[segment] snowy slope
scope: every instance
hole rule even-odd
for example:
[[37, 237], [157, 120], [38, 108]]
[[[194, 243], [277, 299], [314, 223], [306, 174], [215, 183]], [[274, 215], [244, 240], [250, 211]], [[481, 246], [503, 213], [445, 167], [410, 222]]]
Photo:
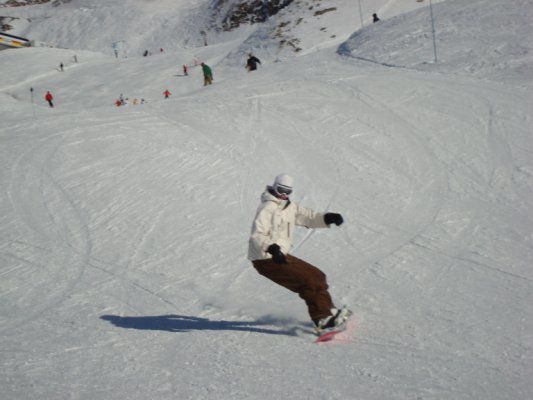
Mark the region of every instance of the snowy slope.
[[204, 2], [192, 0], [109, 0], [105, 1], [95, 0], [73, 0], [59, 6], [49, 3], [35, 6], [0, 9], [2, 15], [19, 18], [11, 22], [16, 33], [40, 42], [50, 43], [58, 47], [99, 51], [112, 54], [112, 43], [118, 42], [124, 55], [131, 56], [140, 56], [146, 49], [153, 52], [157, 51], [162, 47], [167, 50], [176, 48], [199, 35], [196, 26], [202, 23], [202, 17], [194, 11]]
[[[408, 51], [398, 69], [340, 54], [336, 45], [328, 48], [314, 29], [300, 32], [309, 50], [278, 63], [268, 62], [250, 75], [237, 63], [246, 46], [261, 47], [250, 27], [219, 37], [216, 44], [205, 47], [177, 47], [149, 57], [116, 58], [86, 44], [91, 40], [73, 28], [71, 49], [38, 48], [0, 52], [0, 297], [1, 398], [11, 399], [393, 399], [532, 399], [532, 375], [533, 145], [530, 116], [533, 104], [528, 58], [513, 51], [504, 21], [524, 21], [530, 5], [521, 1], [476, 1], [493, 28], [493, 42], [509, 60], [527, 68], [500, 68], [490, 47], [476, 44], [470, 70], [462, 56], [419, 69], [420, 55]], [[341, 212], [347, 223], [327, 230], [299, 231], [293, 253], [317, 265], [327, 273], [335, 303], [351, 305], [355, 328], [351, 344], [315, 346], [303, 301], [259, 276], [245, 259], [250, 226], [262, 190], [280, 171], [294, 175], [296, 183], [293, 199], [311, 208]], [[428, 29], [418, 11], [369, 27], [368, 48], [392, 56], [404, 49], [385, 39]], [[187, 77], [177, 76], [181, 65], [197, 58], [214, 66], [215, 85], [204, 89], [198, 67]], [[113, 107], [118, 94], [149, 100], [144, 106]], [[438, 9], [442, 16], [458, 15], [467, 2], [443, 2]], [[448, 54], [465, 54], [471, 45], [463, 40], [446, 40]], [[525, 44], [533, 28], [517, 28], [511, 41]], [[389, 1], [382, 9], [411, 11], [413, 6]], [[56, 108], [50, 109], [42, 98], [47, 89], [56, 95]], [[451, 18], [444, 26], [461, 33], [464, 20]], [[65, 23], [83, 11], [72, 1]], [[481, 38], [484, 27], [471, 22], [472, 38]], [[173, 10], [183, 16], [197, 5], [192, 2]], [[149, 44], [150, 34], [136, 42], [135, 53]], [[163, 14], [171, 2], [163, 2], [151, 15]], [[162, 98], [166, 87], [174, 94], [167, 101]], [[67, 65], [63, 74], [56, 69], [61, 60]], [[512, 4], [504, 16], [500, 11], [504, 4]], [[344, 19], [339, 29], [349, 31]]]

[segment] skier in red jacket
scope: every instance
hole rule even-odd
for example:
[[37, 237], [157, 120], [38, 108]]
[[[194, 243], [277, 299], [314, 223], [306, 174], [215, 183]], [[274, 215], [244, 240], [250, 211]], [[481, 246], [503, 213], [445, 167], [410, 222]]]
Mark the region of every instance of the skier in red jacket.
[[54, 106], [52, 101], [53, 99], [52, 93], [51, 95], [50, 91], [47, 91], [46, 96], [45, 94], [45, 99], [49, 104], [49, 106], [53, 108]]
[[166, 90], [164, 91], [166, 92], [163, 92], [165, 99], [168, 99], [171, 94], [171, 91], [170, 93], [168, 89]]

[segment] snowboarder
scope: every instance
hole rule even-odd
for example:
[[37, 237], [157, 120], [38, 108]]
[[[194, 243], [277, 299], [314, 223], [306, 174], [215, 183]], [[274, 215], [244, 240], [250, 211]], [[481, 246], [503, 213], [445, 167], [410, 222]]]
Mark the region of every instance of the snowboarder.
[[289, 254], [292, 244], [293, 231], [295, 226], [304, 226], [308, 228], [325, 228], [332, 224], [339, 226], [343, 223], [343, 217], [337, 213], [319, 213], [290, 201], [289, 197], [293, 188], [293, 179], [289, 175], [281, 174], [276, 177], [272, 186], [267, 186], [261, 197], [261, 202], [256, 213], [249, 242], [248, 256], [257, 272], [277, 284], [297, 293], [306, 302], [309, 314], [316, 327], [317, 332], [332, 328], [342, 324], [348, 318], [350, 311], [345, 307], [339, 309], [335, 308], [329, 293], [325, 274], [318, 268], [296, 257]]
[[54, 106], [52, 100], [53, 102], [53, 96], [50, 91], [47, 91], [45, 97], [45, 99], [48, 103], [51, 108], [55, 107]]
[[204, 86], [211, 85], [213, 80], [213, 76], [211, 68], [206, 64], [203, 61], [201, 64], [204, 77]]
[[249, 72], [257, 69], [257, 65], [258, 63], [261, 64], [260, 60], [251, 53], [249, 53], [249, 59], [248, 57], [246, 68], [247, 68]]
[[375, 23], [379, 21], [380, 21], [380, 20], [375, 12], [372, 16], [373, 18], [373, 23]]
[[184, 76], [188, 76], [188, 69], [187, 65], [183, 65], [183, 72]]
[[168, 89], [163, 92], [165, 99], [168, 99], [171, 94], [171, 93]]

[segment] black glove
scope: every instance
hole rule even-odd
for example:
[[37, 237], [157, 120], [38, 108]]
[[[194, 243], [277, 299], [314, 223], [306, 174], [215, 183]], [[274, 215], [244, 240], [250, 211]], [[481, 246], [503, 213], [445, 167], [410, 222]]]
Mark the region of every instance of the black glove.
[[275, 243], [271, 244], [266, 251], [272, 255], [273, 262], [277, 264], [287, 264], [285, 256], [281, 251], [280, 246]]
[[332, 224], [333, 223], [339, 226], [344, 222], [343, 217], [342, 218], [341, 214], [335, 213], [326, 213], [324, 216], [324, 222], [328, 225]]

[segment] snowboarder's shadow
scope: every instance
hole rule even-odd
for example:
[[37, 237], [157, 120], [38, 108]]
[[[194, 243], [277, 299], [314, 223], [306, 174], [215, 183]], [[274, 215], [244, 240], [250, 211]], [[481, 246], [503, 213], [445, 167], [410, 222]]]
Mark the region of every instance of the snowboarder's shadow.
[[212, 320], [197, 317], [177, 315], [143, 316], [132, 316], [102, 315], [100, 318], [111, 323], [115, 326], [128, 329], [151, 330], [156, 330], [174, 332], [207, 331], [233, 331], [250, 332], [276, 335], [297, 336], [299, 331], [305, 331], [302, 327], [294, 326], [289, 328], [285, 327], [278, 329], [262, 328], [261, 325], [272, 325], [276, 323], [270, 318], [266, 318], [255, 321], [236, 321]]

